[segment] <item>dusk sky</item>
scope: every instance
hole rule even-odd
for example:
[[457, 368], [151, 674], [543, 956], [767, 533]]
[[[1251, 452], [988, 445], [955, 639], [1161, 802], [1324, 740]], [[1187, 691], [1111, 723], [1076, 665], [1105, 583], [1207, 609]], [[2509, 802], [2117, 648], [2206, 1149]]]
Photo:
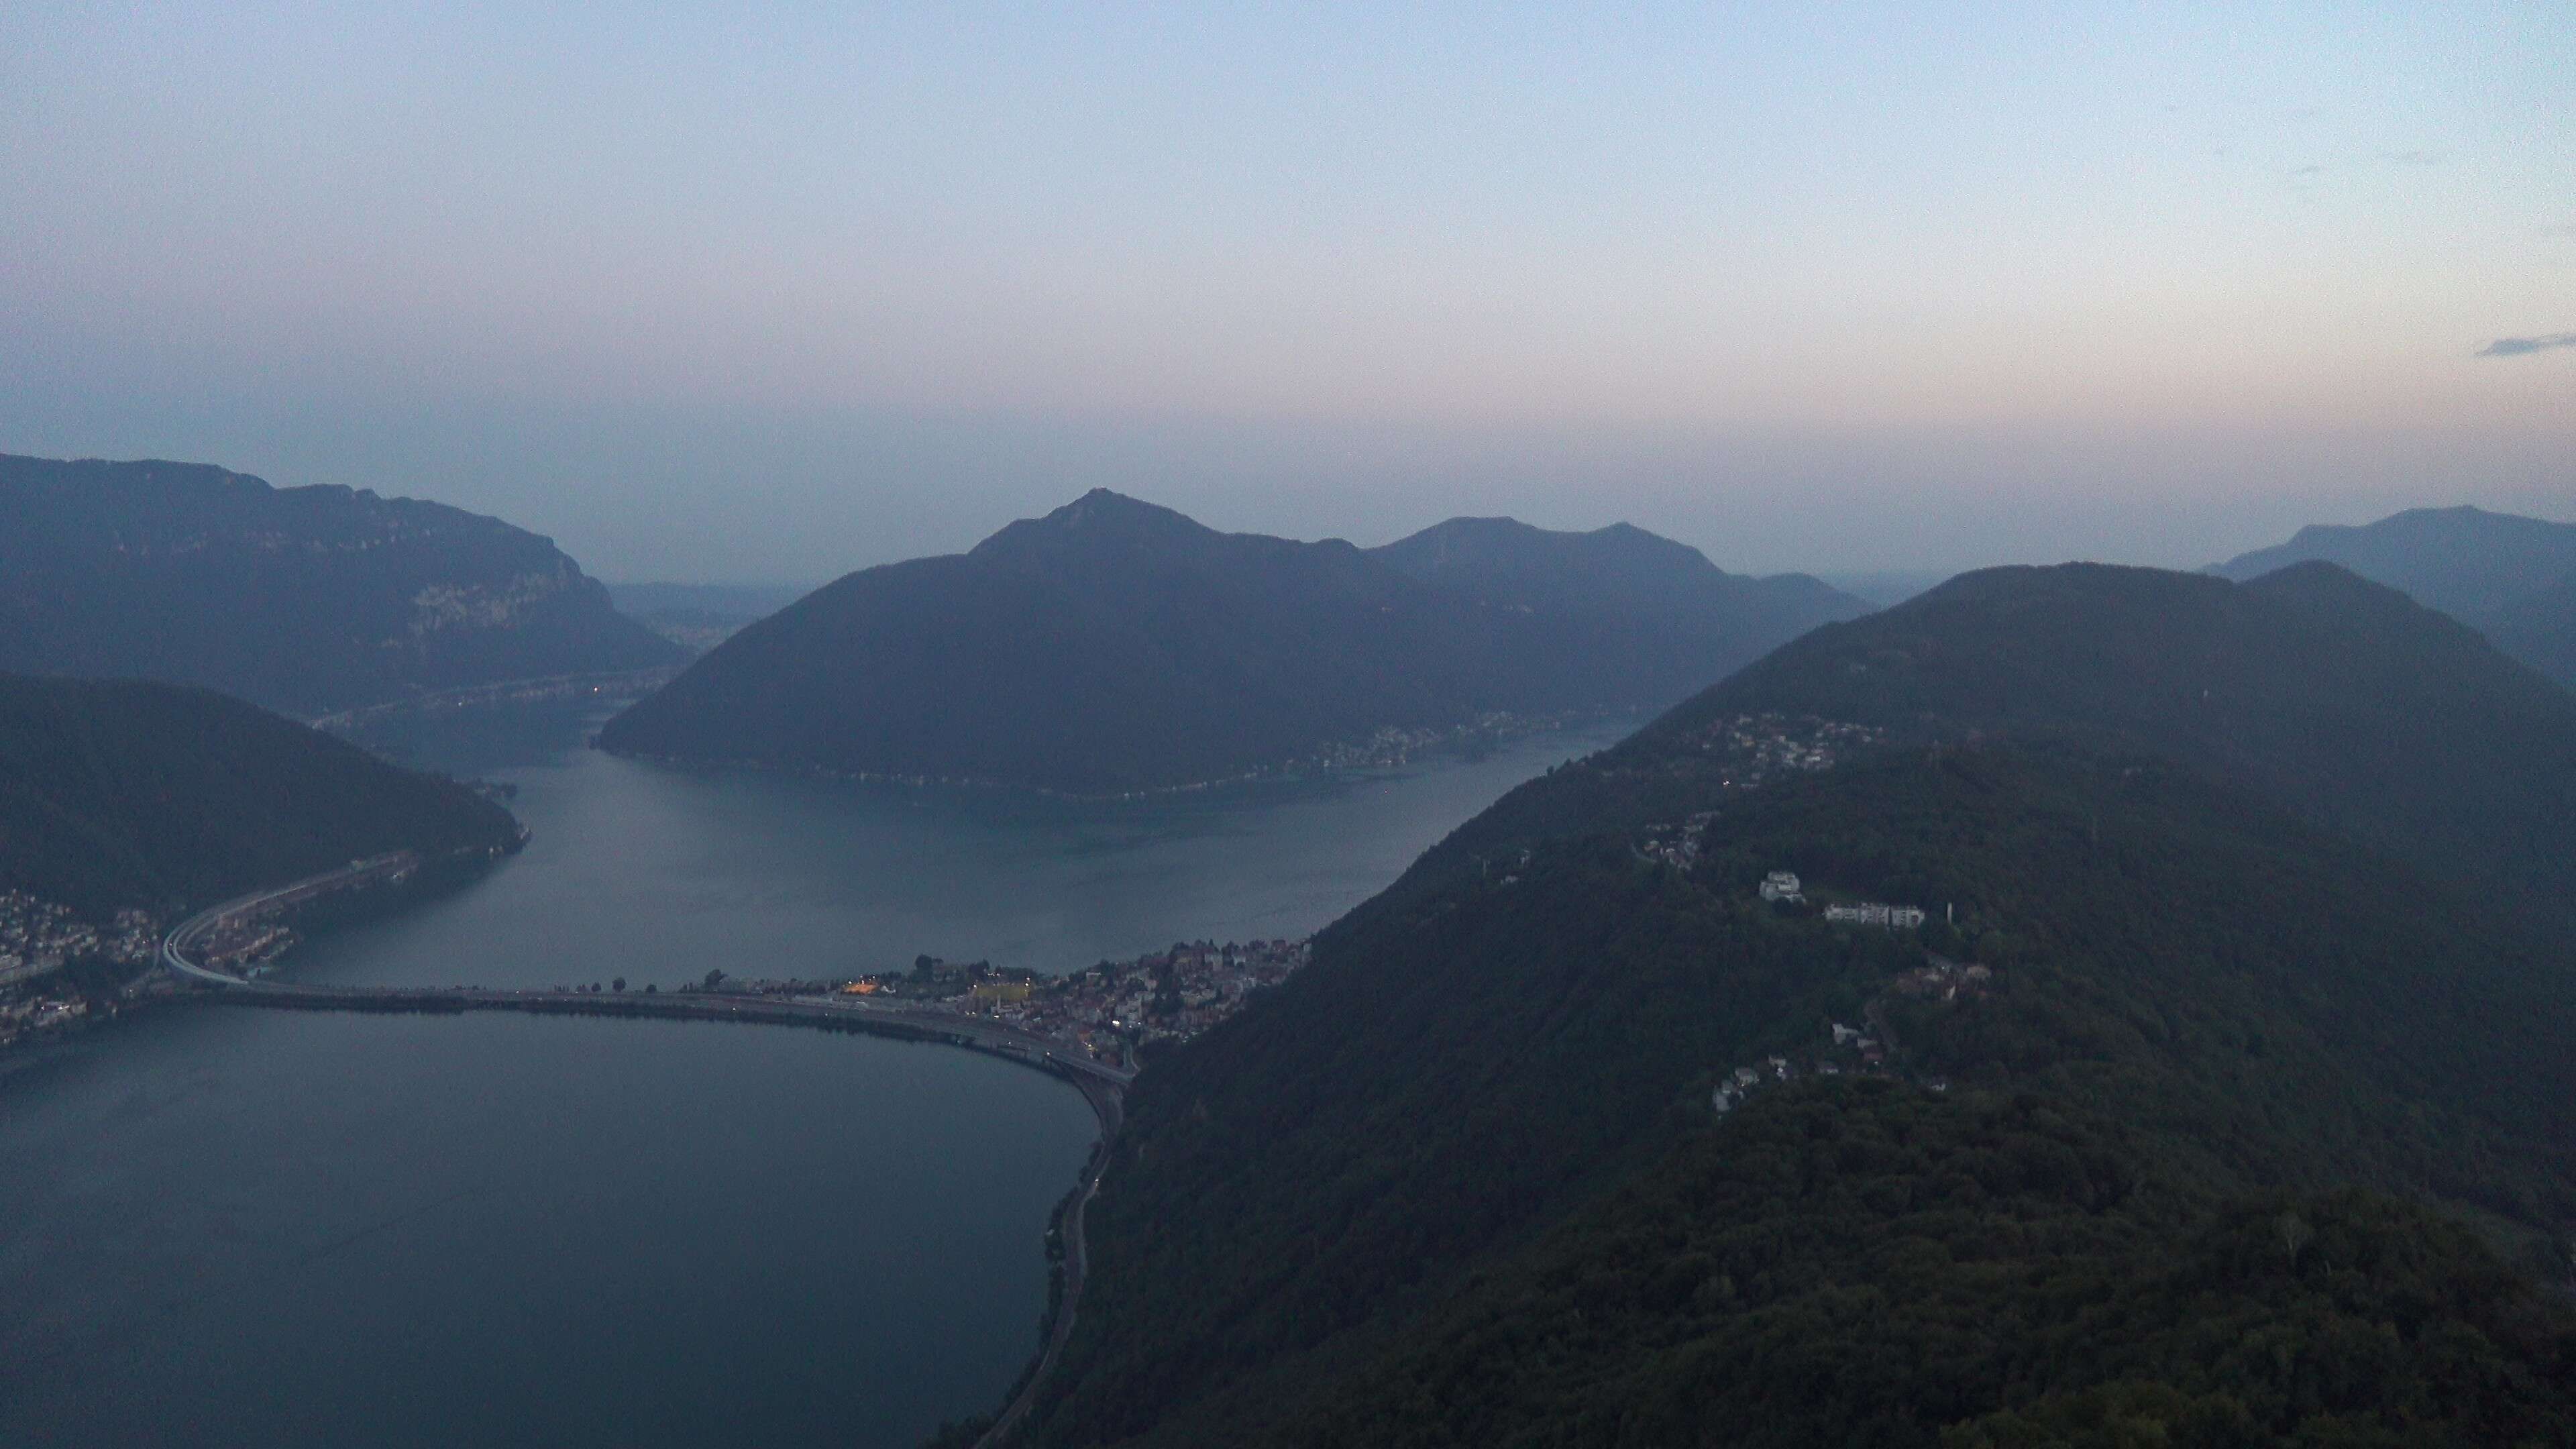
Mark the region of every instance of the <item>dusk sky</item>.
[[622, 9], [61, 5], [28, 0], [0, 12], [0, 452], [210, 460], [284, 484], [339, 482], [455, 502], [550, 534], [603, 578], [805, 581], [973, 540], [1100, 484], [1176, 506], [1220, 527], [1381, 542], [1458, 512], [1589, 528], [1623, 518], [1700, 546], [1727, 568], [1836, 572], [2087, 558], [2196, 566], [2325, 522], [2450, 502], [2576, 519], [2576, 5], [1736, 7], [1529, 10], [1142, 6]]

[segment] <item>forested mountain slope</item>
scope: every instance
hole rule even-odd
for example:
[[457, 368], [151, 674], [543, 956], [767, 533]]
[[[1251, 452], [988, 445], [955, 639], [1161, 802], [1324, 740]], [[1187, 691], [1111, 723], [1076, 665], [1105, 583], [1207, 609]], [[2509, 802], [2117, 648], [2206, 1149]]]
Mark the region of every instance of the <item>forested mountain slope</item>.
[[22, 890], [98, 919], [131, 905], [163, 916], [400, 848], [425, 854], [506, 850], [517, 842], [517, 825], [509, 813], [455, 782], [390, 766], [348, 743], [212, 691], [142, 682], [106, 682], [0, 675], [0, 890]]
[[1475, 529], [1486, 545], [1466, 555], [1393, 546], [1395, 561], [1348, 544], [1217, 533], [1171, 511], [1098, 490], [1044, 518], [1013, 523], [964, 555], [922, 559], [854, 573], [743, 631], [602, 730], [603, 747], [661, 756], [795, 765], [882, 775], [980, 780], [1090, 794], [1174, 786], [1268, 770], [1368, 743], [1380, 730], [1448, 732], [1491, 714], [1540, 715], [1665, 704], [1821, 619], [1858, 613], [1862, 605], [1810, 581], [1747, 581], [1722, 574], [1695, 553], [1630, 529], [1597, 548], [1509, 523]]
[[2219, 1449], [2271, 1445], [2542, 1446], [2576, 1438], [2576, 1324], [2561, 1293], [2513, 1270], [2461, 1223], [2397, 1199], [2352, 1191], [2211, 1193], [2129, 1159], [2140, 1139], [2117, 1120], [2027, 1095], [1942, 1098], [1883, 1081], [1840, 1081], [1784, 1090], [1676, 1147], [1657, 1167], [1447, 1303], [1349, 1387], [1325, 1395], [1265, 1441], [1299, 1446], [1687, 1446], [1942, 1445], [1946, 1449]]
[[[1608, 751], [1520, 788], [1318, 939], [1314, 963], [1269, 1000], [1145, 1072], [1091, 1219], [1093, 1282], [1030, 1444], [2558, 1443], [2576, 1413], [2576, 1324], [2565, 1307], [2576, 1227], [2576, 996], [2570, 947], [2499, 906], [2561, 866], [2514, 861], [2569, 828], [2557, 693], [2456, 624], [2338, 570], [2310, 566], [2245, 587], [2198, 576], [2084, 567], [1975, 574], [1883, 615], [1817, 630]], [[1919, 930], [1832, 922], [1817, 905], [1885, 901], [1929, 912]], [[1774, 869], [1803, 876], [1808, 905], [1773, 906], [1756, 887]], [[2428, 784], [2368, 774], [2394, 743]]]
[[1619, 795], [1645, 793], [1634, 809], [1669, 808], [1661, 781], [1682, 776], [1714, 789], [1729, 736], [1764, 715], [1858, 722], [1901, 740], [1962, 742], [2000, 733], [2075, 730], [2107, 734], [2253, 787], [2311, 818], [2393, 851], [2505, 908], [2531, 913], [2576, 896], [2576, 701], [2453, 620], [2329, 564], [2302, 564], [2242, 585], [2203, 575], [2081, 564], [1989, 570], [1962, 576], [1896, 608], [1812, 632], [1676, 708], [1595, 763], [1515, 793], [1417, 869], [1431, 872], [1513, 837], [1615, 809]]
[[2242, 555], [2211, 570], [2229, 579], [2249, 580], [2299, 562], [2326, 561], [2395, 588], [2486, 633], [2507, 652], [2563, 684], [2576, 689], [2576, 525], [2463, 507], [2409, 510], [2361, 527], [2309, 525], [2283, 545]]
[[328, 486], [276, 489], [261, 480], [203, 464], [0, 459], [0, 670], [49, 675], [146, 678], [213, 687], [302, 718], [432, 691], [510, 679], [640, 669], [678, 661], [681, 650], [613, 610], [605, 590], [543, 537], [444, 505]]
[[[1647, 832], [1574, 833], [1352, 916], [1275, 999], [1147, 1072], [1092, 1219], [1094, 1282], [1038, 1443], [1699, 1443], [1718, 1410], [1787, 1414], [1770, 1443], [1858, 1432], [1912, 1444], [2033, 1397], [2073, 1397], [2142, 1375], [2158, 1394], [2258, 1393], [2190, 1330], [2161, 1271], [2233, 1249], [2245, 1213], [2290, 1213], [2379, 1244], [2341, 1280], [2246, 1285], [2226, 1311], [2352, 1377], [2374, 1371], [2316, 1317], [2406, 1297], [2420, 1272], [2541, 1336], [2505, 1355], [2556, 1385], [2512, 1412], [2564, 1412], [2566, 1324], [2460, 1231], [2352, 1190], [2436, 1199], [2491, 1225], [2516, 1261], [2558, 1275], [2575, 1210], [2564, 959], [2408, 869], [2178, 765], [2064, 744], [1886, 751], [1725, 795], [1687, 870], [1638, 855]], [[1837, 925], [1762, 904], [1755, 883], [1785, 866], [1815, 890], [1932, 906], [1927, 935]], [[1746, 1132], [1806, 1139], [1803, 1101], [1850, 1135], [1777, 1164], [1746, 1159]], [[1915, 993], [1927, 943], [1991, 969], [1982, 987]], [[1900, 1044], [1876, 1081], [1827, 1029], [1841, 1021]], [[1737, 1118], [1714, 1119], [1708, 1094], [1741, 1064], [1765, 1080]], [[1658, 1378], [1654, 1432], [1617, 1430], [1632, 1374]], [[1597, 1269], [1628, 1282], [1632, 1297], [1564, 1302], [1560, 1289]], [[1693, 1347], [1683, 1368], [1639, 1364], [1621, 1344]], [[1638, 1228], [1639, 1202], [1698, 1215]]]

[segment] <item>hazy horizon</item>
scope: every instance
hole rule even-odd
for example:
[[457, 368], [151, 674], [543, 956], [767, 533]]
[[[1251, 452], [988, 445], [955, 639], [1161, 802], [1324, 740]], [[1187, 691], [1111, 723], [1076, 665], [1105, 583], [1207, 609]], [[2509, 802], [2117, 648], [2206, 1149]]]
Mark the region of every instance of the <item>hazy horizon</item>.
[[1742, 572], [1911, 572], [2080, 558], [2197, 568], [2322, 523], [2460, 503], [2563, 520], [2576, 516], [2576, 113], [2563, 105], [2576, 13], [2494, 5], [2409, 15], [2216, 8], [2100, 16], [2045, 8], [1940, 21], [1883, 9], [1733, 20], [1677, 8], [1603, 17], [940, 12], [847, 19], [820, 7], [632, 19], [182, 6], [127, 13], [29, 7], [0, 18], [0, 176], [23, 202], [2, 220], [0, 452], [215, 462], [287, 486], [332, 482], [454, 503], [548, 534], [604, 579], [801, 583], [972, 542], [1101, 485], [1180, 509], [1217, 528], [1382, 543], [1455, 514], [1507, 514], [1554, 529], [1633, 521]]

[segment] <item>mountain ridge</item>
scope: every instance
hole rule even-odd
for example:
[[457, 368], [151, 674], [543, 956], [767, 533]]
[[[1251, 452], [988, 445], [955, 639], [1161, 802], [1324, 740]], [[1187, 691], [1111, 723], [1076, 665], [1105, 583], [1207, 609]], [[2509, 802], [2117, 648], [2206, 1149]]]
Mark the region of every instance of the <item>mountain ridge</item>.
[[2243, 554], [2205, 571], [2242, 582], [2299, 562], [2325, 561], [2395, 588], [2480, 630], [2516, 657], [2565, 686], [2576, 690], [2576, 525], [2461, 506], [2407, 510], [2365, 525], [2306, 525], [2284, 544]]
[[[2405, 838], [2409, 808], [2371, 809], [2376, 778], [2313, 793], [2362, 751], [2337, 730], [2421, 710], [2413, 690], [2471, 689], [2430, 772], [2445, 786], [2566, 729], [2558, 692], [2454, 621], [2329, 565], [2257, 583], [2090, 565], [1971, 574], [1901, 608], [1812, 631], [1607, 750], [1519, 787], [1314, 941], [1314, 962], [1262, 1003], [1148, 1068], [1092, 1212], [1092, 1287], [1027, 1445], [1883, 1444], [1960, 1446], [2139, 1443], [2546, 1442], [2576, 1426], [2576, 1323], [2563, 1302], [2576, 1217], [2567, 945], [2494, 908], [2503, 889]], [[2492, 861], [2527, 848], [2498, 798], [2539, 790], [2562, 843], [2576, 759], [2549, 756], [2454, 811]], [[1929, 910], [1919, 930], [1841, 924], [1756, 889], [1784, 867], [1819, 901], [1885, 900]]]
[[0, 670], [80, 677], [140, 677], [216, 688], [301, 717], [506, 679], [643, 669], [677, 662], [680, 650], [614, 610], [605, 589], [544, 537], [450, 506], [334, 485], [279, 489], [256, 477], [208, 464], [50, 460], [0, 454], [0, 504], [17, 526], [0, 539]]
[[[965, 553], [912, 560], [851, 573], [744, 631], [601, 730], [603, 748], [675, 758], [784, 765], [901, 777], [970, 780], [1093, 795], [1181, 787], [1370, 750], [1389, 731], [1402, 747], [1504, 717], [1548, 717], [1662, 705], [1817, 620], [1866, 607], [1809, 580], [1766, 593], [1707, 565], [1698, 594], [1623, 601], [1608, 586], [1616, 565], [1551, 562], [1557, 576], [1601, 580], [1606, 601], [1495, 599], [1453, 580], [1416, 577], [1417, 552], [1217, 531], [1170, 509], [1098, 488], [1040, 518], [1012, 522]], [[1526, 529], [1513, 539], [1546, 550], [1573, 536]]]
[[2247, 784], [2318, 821], [2397, 851], [2438, 877], [2480, 879], [2534, 910], [2576, 888], [2576, 862], [2554, 845], [2576, 814], [2576, 698], [2503, 654], [2469, 626], [2329, 563], [2308, 563], [2239, 584], [2210, 575], [2088, 564], [1977, 570], [1880, 613], [1819, 628], [1678, 706], [1605, 754], [1600, 769], [1524, 786], [1417, 865], [1416, 871], [1454, 869], [1458, 859], [1630, 788], [1688, 762], [1729, 720], [1778, 710], [1878, 726], [1914, 743], [1970, 743], [1982, 735], [2065, 726], [2111, 735]]
[[[1478, 873], [1361, 909], [1317, 940], [1314, 963], [1260, 1008], [1153, 1065], [1094, 1208], [1091, 1288], [1059, 1383], [1029, 1443], [1055, 1445], [1465, 1444], [1574, 1432], [1655, 1354], [1697, 1341], [1719, 1364], [1655, 1376], [1677, 1406], [1762, 1398], [1783, 1358], [1811, 1366], [1759, 1442], [1935, 1443], [1940, 1429], [2012, 1409], [2023, 1394], [2079, 1394], [2122, 1375], [2047, 1365], [2039, 1345], [2078, 1283], [2129, 1282], [2089, 1334], [2097, 1358], [2150, 1355], [2152, 1376], [2194, 1399], [2242, 1372], [2195, 1344], [2120, 1326], [2165, 1311], [2153, 1275], [2249, 1215], [2322, 1224], [2398, 1215], [2354, 1327], [2399, 1260], [2438, 1264], [2444, 1283], [2510, 1279], [2557, 1262], [2549, 1245], [2576, 1212], [2558, 1041], [2565, 963], [2402, 864], [2335, 839], [2236, 787], [2175, 767], [2092, 749], [1888, 747], [1831, 770], [1794, 774], [1722, 804], [1693, 864], [1640, 859], [1635, 831], [1574, 825]], [[1928, 902], [1924, 937], [1777, 913], [1754, 890], [1764, 871], [1793, 865], [1810, 888]], [[1695, 1176], [1714, 1177], [1776, 1150], [1765, 1136], [1788, 1114], [1813, 1152], [1770, 1182], [1723, 1190], [1743, 1218], [1710, 1215]], [[1945, 901], [1961, 909], [1936, 949], [1990, 966], [1993, 983], [1973, 998], [1906, 995]], [[1820, 1075], [1836, 1021], [1902, 1043], [1899, 1079]], [[1712, 1120], [1708, 1093], [1741, 1063], [1763, 1083], [1751, 1103]], [[2229, 1389], [2292, 1424], [2310, 1408], [2282, 1382]], [[2287, 1302], [2247, 1305], [2245, 1332], [2314, 1331]], [[1850, 1261], [1796, 1261], [1829, 1209]], [[1634, 1234], [1623, 1201], [1669, 1199], [1681, 1217]], [[2458, 1225], [2508, 1213], [2517, 1225], [2482, 1249]], [[1852, 1401], [1899, 1416], [1875, 1431], [1833, 1420]], [[1854, 1321], [1832, 1311], [1836, 1295], [1886, 1295], [1887, 1305]], [[2034, 1231], [2051, 1214], [2094, 1225], [2075, 1243]], [[1639, 1348], [1610, 1350], [1597, 1333], [1635, 1322]], [[2449, 1206], [2430, 1215], [2389, 1203], [2430, 1193]], [[1703, 1430], [1606, 1442], [1703, 1443]], [[1574, 1375], [1548, 1394], [1514, 1375]]]

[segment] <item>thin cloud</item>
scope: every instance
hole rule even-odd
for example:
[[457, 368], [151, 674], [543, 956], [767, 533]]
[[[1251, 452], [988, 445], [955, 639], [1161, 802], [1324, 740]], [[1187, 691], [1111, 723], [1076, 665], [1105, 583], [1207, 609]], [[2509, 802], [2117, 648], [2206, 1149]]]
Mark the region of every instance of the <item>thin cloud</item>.
[[2378, 159], [2393, 164], [2415, 166], [2432, 166], [2440, 164], [2444, 158], [2440, 153], [2424, 150], [2407, 150], [2403, 151], [2383, 151], [2378, 153]]
[[2576, 347], [2576, 331], [2526, 338], [2502, 338], [2494, 340], [2474, 355], [2480, 357], [2507, 357], [2520, 356], [2554, 349]]

